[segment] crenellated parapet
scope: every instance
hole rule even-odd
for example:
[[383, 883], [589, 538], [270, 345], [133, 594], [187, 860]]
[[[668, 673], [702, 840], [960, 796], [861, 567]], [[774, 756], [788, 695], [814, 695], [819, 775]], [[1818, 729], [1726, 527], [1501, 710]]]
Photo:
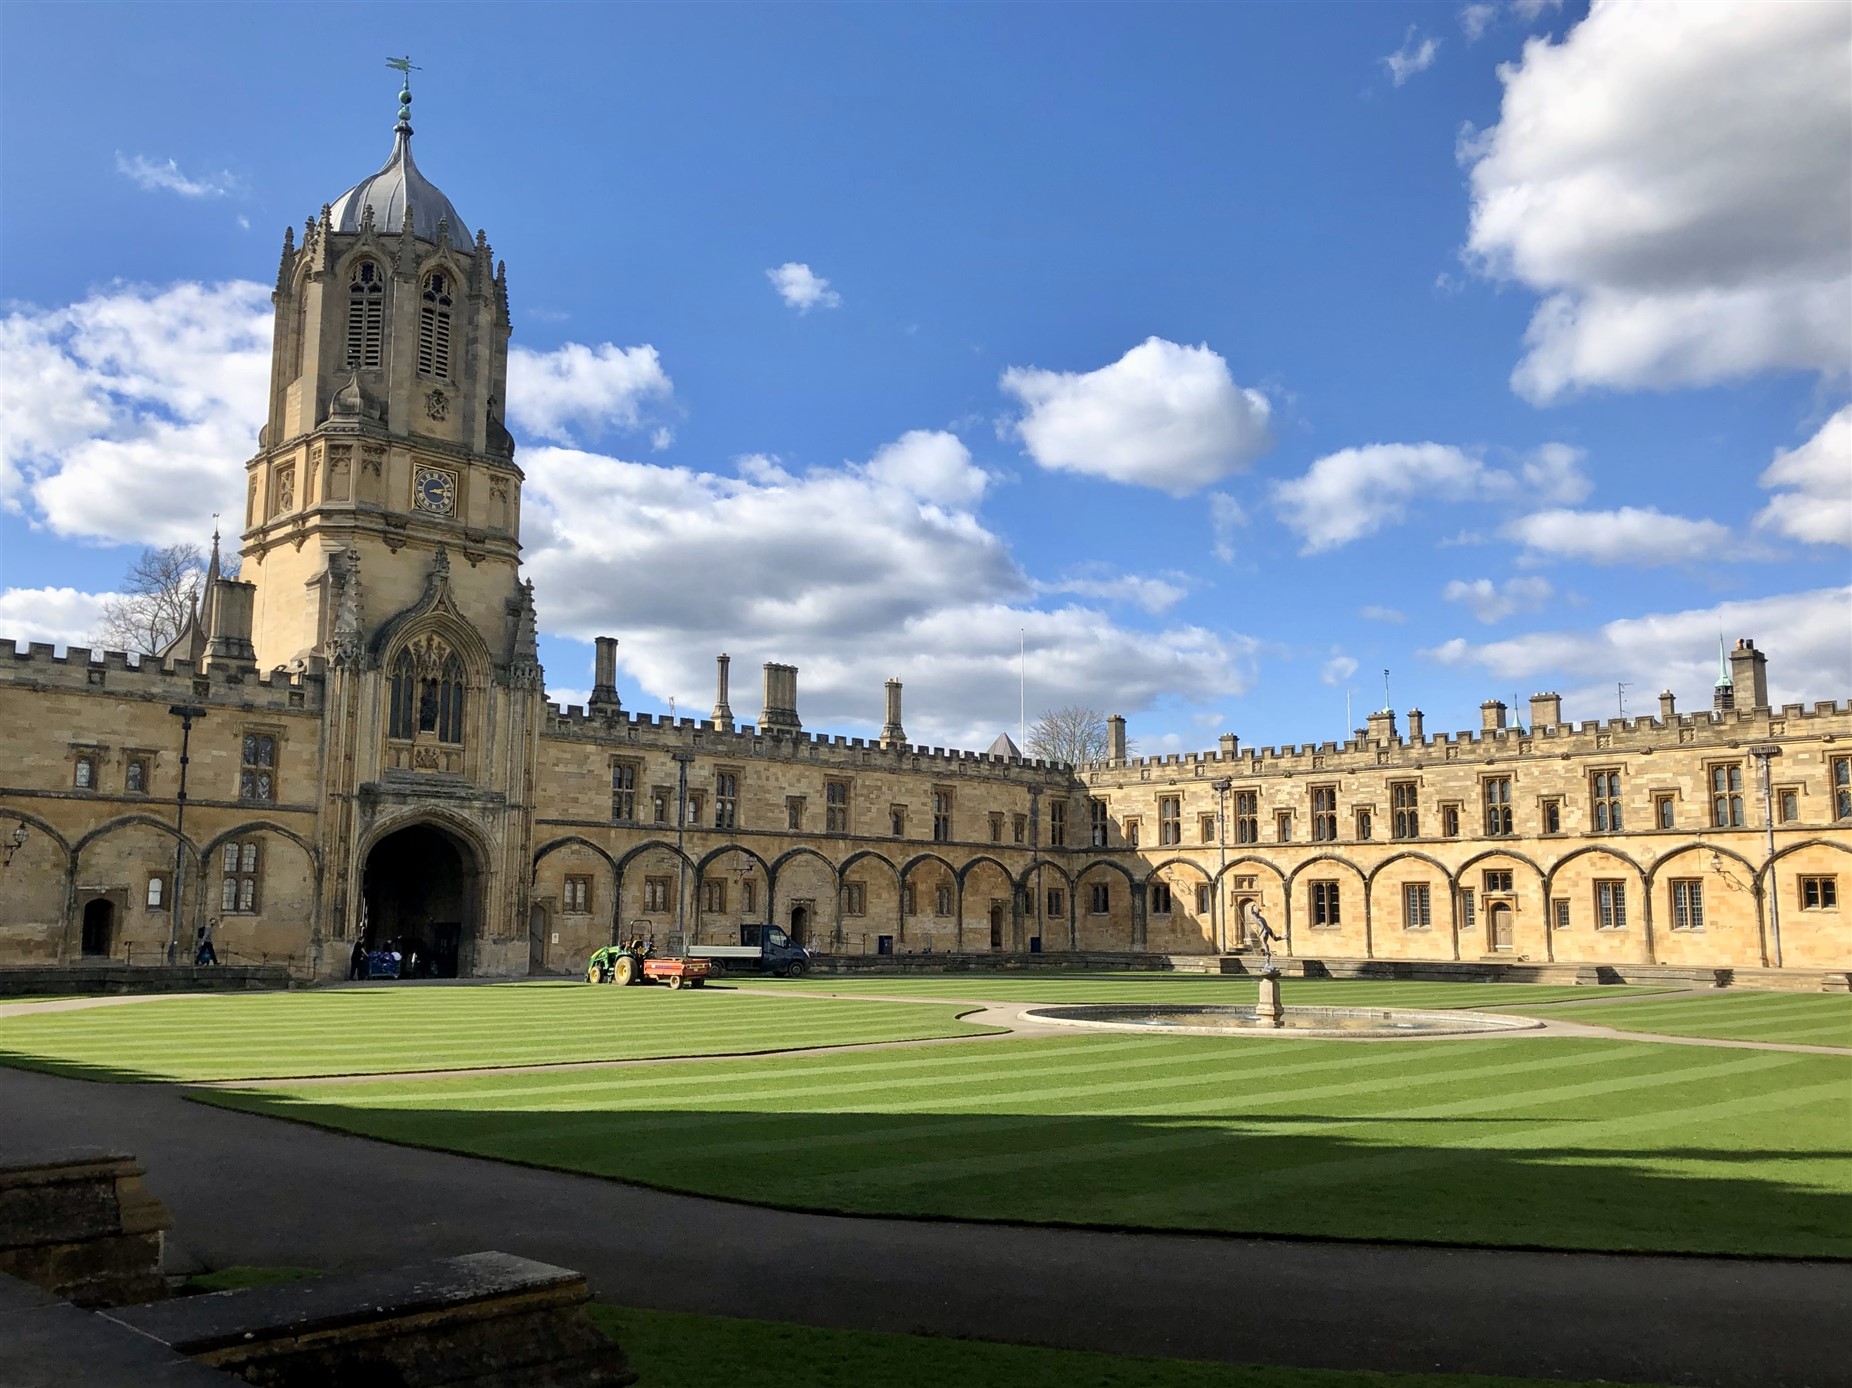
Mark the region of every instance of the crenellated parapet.
[[637, 713], [614, 714], [549, 703], [542, 736], [547, 739], [568, 740], [610, 750], [629, 748], [693, 752], [718, 758], [811, 763], [847, 772], [864, 767], [942, 776], [971, 776], [1039, 785], [1071, 780], [1073, 768], [1041, 759], [1004, 758], [967, 750], [900, 744], [885, 745], [878, 739], [814, 734], [740, 724], [729, 730], [712, 721]]
[[149, 700], [224, 703], [251, 709], [286, 711], [317, 711], [322, 707], [323, 680], [319, 670], [278, 668], [263, 676], [219, 669], [204, 673], [183, 662], [73, 646], [60, 655], [52, 643], [0, 640], [0, 683], [28, 690], [78, 692]]

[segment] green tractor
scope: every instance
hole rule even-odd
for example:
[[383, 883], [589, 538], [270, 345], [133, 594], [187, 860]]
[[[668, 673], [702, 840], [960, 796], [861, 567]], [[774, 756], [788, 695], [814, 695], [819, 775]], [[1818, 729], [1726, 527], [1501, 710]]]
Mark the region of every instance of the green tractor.
[[629, 986], [641, 982], [644, 951], [641, 940], [633, 940], [620, 944], [601, 947], [592, 954], [586, 972], [586, 980], [593, 984], [615, 983], [621, 986]]

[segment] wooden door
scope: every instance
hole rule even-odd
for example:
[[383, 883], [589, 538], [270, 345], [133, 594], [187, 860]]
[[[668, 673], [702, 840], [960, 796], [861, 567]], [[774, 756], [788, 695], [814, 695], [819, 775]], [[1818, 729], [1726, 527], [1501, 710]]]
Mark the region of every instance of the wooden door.
[[1514, 948], [1514, 934], [1513, 913], [1510, 906], [1500, 902], [1490, 908], [1489, 917], [1492, 945], [1493, 950], [1510, 950]]

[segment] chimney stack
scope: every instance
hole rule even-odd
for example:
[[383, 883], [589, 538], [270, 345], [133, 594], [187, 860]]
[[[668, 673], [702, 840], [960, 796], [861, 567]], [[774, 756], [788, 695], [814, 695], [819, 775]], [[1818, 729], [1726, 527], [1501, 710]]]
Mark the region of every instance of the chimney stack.
[[254, 583], [218, 578], [212, 583], [207, 605], [209, 620], [205, 658], [206, 672], [256, 673], [256, 659], [252, 638], [256, 587]]
[[1661, 692], [1659, 696], [1660, 719], [1663, 724], [1671, 725], [1676, 719], [1676, 705], [1675, 696], [1670, 689]]
[[769, 662], [763, 665], [764, 679], [764, 693], [760, 724], [762, 729], [791, 733], [801, 732], [802, 727], [797, 710], [797, 667]]
[[885, 721], [880, 734], [880, 745], [885, 748], [906, 745], [907, 740], [902, 721], [902, 682], [897, 678], [890, 678], [885, 683]]
[[1239, 754], [1239, 741], [1237, 735], [1230, 733], [1225, 733], [1220, 736], [1220, 754], [1223, 760], [1230, 760], [1236, 758]]
[[1482, 721], [1482, 731], [1490, 732], [1504, 730], [1506, 726], [1507, 706], [1500, 700], [1488, 700], [1481, 705]]
[[1409, 710], [1407, 715], [1408, 739], [1410, 744], [1421, 744], [1424, 740], [1424, 714], [1419, 708]]
[[1561, 696], [1555, 692], [1532, 694], [1529, 701], [1532, 732], [1538, 732], [1547, 727], [1555, 727], [1561, 725]]
[[735, 731], [735, 724], [728, 700], [730, 656], [724, 652], [717, 656], [717, 691], [716, 702], [712, 714], [712, 720], [719, 731], [730, 733]]
[[1735, 708], [1742, 711], [1764, 711], [1769, 708], [1765, 655], [1755, 648], [1753, 640], [1742, 638], [1737, 641], [1729, 656], [1729, 663]]
[[1108, 718], [1109, 744], [1108, 755], [1110, 765], [1123, 765], [1127, 759], [1126, 722], [1123, 716], [1115, 714]]
[[1379, 746], [1393, 744], [1397, 739], [1396, 718], [1392, 709], [1386, 709], [1368, 714], [1366, 735], [1370, 742]]
[[615, 638], [601, 636], [594, 639], [595, 651], [594, 684], [588, 700], [588, 711], [610, 715], [622, 713], [621, 704], [615, 688], [616, 655], [619, 641]]

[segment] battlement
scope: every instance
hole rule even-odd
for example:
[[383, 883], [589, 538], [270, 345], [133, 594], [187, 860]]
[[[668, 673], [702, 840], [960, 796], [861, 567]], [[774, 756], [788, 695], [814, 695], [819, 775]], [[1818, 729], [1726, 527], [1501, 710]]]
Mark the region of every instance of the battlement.
[[799, 730], [741, 724], [729, 731], [709, 719], [677, 718], [646, 713], [611, 713], [549, 702], [543, 736], [605, 745], [695, 751], [712, 757], [814, 762], [846, 769], [876, 767], [939, 775], [971, 775], [1042, 783], [1071, 776], [1072, 767], [1038, 758], [1007, 758], [969, 750], [906, 744], [883, 745], [879, 740], [845, 735], [815, 734]]
[[1427, 734], [1413, 739], [1400, 735], [1265, 747], [1162, 754], [1088, 763], [1076, 769], [1092, 784], [1215, 776], [1285, 775], [1373, 770], [1415, 770], [1432, 761], [1499, 760], [1649, 751], [1675, 747], [1727, 747], [1753, 741], [1852, 733], [1852, 701], [1820, 700], [1810, 705], [1795, 703], [1772, 709], [1682, 714], [1667, 720], [1646, 715], [1543, 725], [1527, 729], [1519, 725]]
[[191, 665], [113, 650], [97, 652], [85, 647], [69, 646], [61, 656], [53, 643], [0, 640], [0, 685], [154, 700], [202, 701], [268, 709], [318, 711], [322, 705], [323, 681], [319, 671], [278, 669], [261, 676], [217, 671], [201, 673]]

